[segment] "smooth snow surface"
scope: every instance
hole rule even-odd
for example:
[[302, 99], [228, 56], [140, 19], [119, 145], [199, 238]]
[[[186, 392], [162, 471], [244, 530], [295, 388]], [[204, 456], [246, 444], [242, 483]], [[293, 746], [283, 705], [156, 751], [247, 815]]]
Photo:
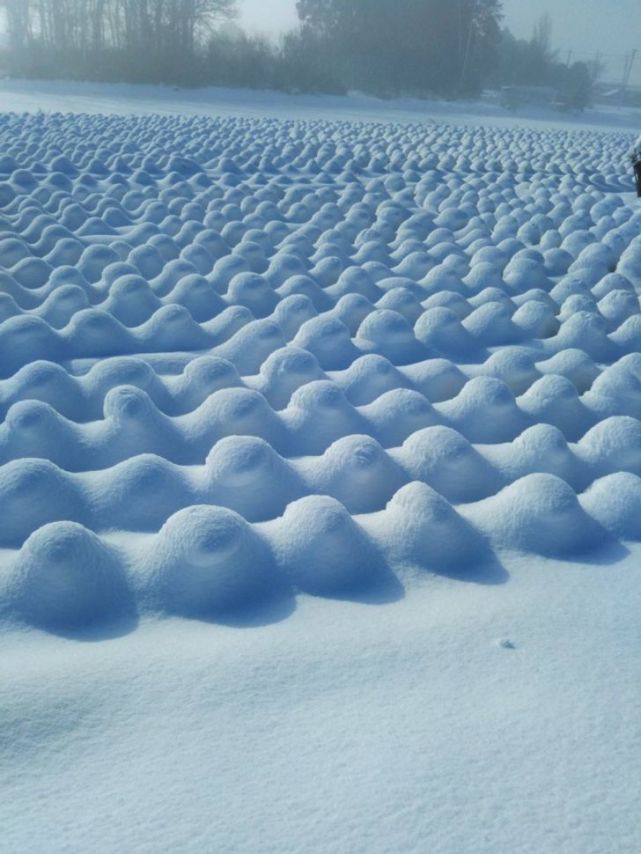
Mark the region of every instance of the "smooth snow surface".
[[410, 98], [381, 99], [355, 92], [343, 95], [286, 94], [278, 91], [214, 87], [189, 88], [155, 85], [7, 79], [0, 79], [0, 110], [7, 112], [30, 111], [146, 115], [169, 114], [294, 119], [412, 122], [433, 120], [476, 125], [482, 123], [511, 127], [516, 123], [535, 126], [543, 122], [545, 126], [566, 129], [570, 126], [609, 129], [616, 127], [624, 128], [636, 135], [641, 124], [639, 109], [602, 106], [571, 114], [563, 114], [548, 108], [529, 106], [521, 108], [516, 116], [501, 106], [496, 93], [491, 93], [481, 101], [447, 101]]
[[6, 673], [0, 683], [4, 780], [2, 851], [251, 851], [634, 852], [641, 844], [633, 813], [638, 796], [641, 741], [637, 558], [641, 529], [641, 210], [630, 195], [629, 133], [480, 124], [412, 124], [235, 117], [36, 113], [0, 115], [0, 615]]

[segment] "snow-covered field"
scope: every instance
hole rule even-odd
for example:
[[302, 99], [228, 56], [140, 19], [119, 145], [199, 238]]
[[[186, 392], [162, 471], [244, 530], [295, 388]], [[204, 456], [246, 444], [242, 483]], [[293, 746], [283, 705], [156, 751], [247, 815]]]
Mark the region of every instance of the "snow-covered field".
[[641, 847], [637, 810], [641, 789], [641, 579], [641, 279], [641, 220], [625, 156], [633, 135], [624, 126], [600, 130], [488, 115], [433, 116], [422, 124], [406, 105], [369, 106], [290, 106], [291, 119], [271, 96], [260, 119], [244, 94], [234, 118], [232, 100], [205, 109], [151, 108], [158, 91], [138, 110], [123, 92], [42, 85], [2, 83], [0, 107], [76, 111], [0, 115], [0, 851], [448, 852], [636, 853]]
[[641, 124], [641, 109], [601, 105], [582, 112], [564, 113], [533, 105], [523, 106], [514, 114], [500, 106], [498, 93], [488, 93], [479, 101], [450, 101], [409, 98], [381, 99], [355, 92], [345, 96], [300, 94], [296, 95], [279, 92], [210, 87], [185, 89], [170, 86], [0, 79], [0, 111], [29, 111], [153, 115], [187, 115], [319, 120], [344, 120], [405, 123], [436, 120], [450, 123], [510, 127], [517, 125], [563, 129], [624, 129], [637, 135]]

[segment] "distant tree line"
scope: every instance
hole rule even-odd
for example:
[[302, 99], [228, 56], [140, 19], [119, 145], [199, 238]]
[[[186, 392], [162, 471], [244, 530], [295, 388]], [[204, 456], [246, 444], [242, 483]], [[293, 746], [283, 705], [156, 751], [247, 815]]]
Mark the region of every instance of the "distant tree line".
[[9, 35], [8, 72], [15, 76], [177, 84], [237, 86], [340, 93], [353, 89], [381, 96], [410, 95], [468, 96], [477, 94], [485, 85], [524, 84], [566, 87], [570, 101], [576, 90], [585, 101], [594, 73], [586, 65], [564, 66], [550, 49], [549, 20], [544, 17], [530, 40], [518, 40], [502, 26], [501, 0], [297, 0], [299, 27], [286, 34], [278, 44], [261, 37], [248, 35], [233, 23], [237, 0], [2, 0]]
[[496, 63], [500, 34], [501, 3], [497, 0], [368, 0], [299, 0], [297, 7], [301, 24], [300, 37], [309, 55], [320, 49], [345, 86], [384, 95], [438, 93], [455, 95], [477, 92]]
[[217, 22], [231, 15], [234, 9], [234, 0], [1, 0], [0, 6], [4, 6], [9, 40], [11, 72], [31, 76], [71, 77], [95, 79], [113, 79], [188, 82], [190, 71], [202, 44]]

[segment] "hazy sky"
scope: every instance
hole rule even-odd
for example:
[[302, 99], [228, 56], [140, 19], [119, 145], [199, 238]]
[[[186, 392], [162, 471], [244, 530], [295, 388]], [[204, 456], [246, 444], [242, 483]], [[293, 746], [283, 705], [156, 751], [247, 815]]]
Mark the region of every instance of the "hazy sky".
[[[593, 59], [597, 51], [601, 52], [608, 65], [607, 79], [621, 80], [623, 72], [624, 55], [635, 48], [640, 48], [633, 72], [633, 81], [641, 85], [641, 0], [503, 0], [506, 25], [518, 36], [529, 37], [535, 23], [544, 13], [549, 12], [553, 25], [552, 37], [554, 45], [566, 57], [569, 50], [574, 50], [574, 59]], [[240, 22], [249, 29], [276, 34], [296, 24], [295, 0], [237, 0], [241, 15]]]
[[298, 20], [295, 9], [297, 0], [237, 0], [237, 5], [241, 14], [240, 22], [243, 26], [272, 34], [276, 34], [296, 24]]

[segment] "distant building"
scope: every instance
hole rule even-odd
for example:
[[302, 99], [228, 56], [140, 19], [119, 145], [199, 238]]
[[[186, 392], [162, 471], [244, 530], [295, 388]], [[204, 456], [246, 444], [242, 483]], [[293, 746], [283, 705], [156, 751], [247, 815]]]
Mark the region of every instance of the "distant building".
[[641, 107], [641, 85], [627, 85], [625, 88], [621, 83], [603, 82], [597, 82], [594, 88], [594, 99], [595, 103]]

